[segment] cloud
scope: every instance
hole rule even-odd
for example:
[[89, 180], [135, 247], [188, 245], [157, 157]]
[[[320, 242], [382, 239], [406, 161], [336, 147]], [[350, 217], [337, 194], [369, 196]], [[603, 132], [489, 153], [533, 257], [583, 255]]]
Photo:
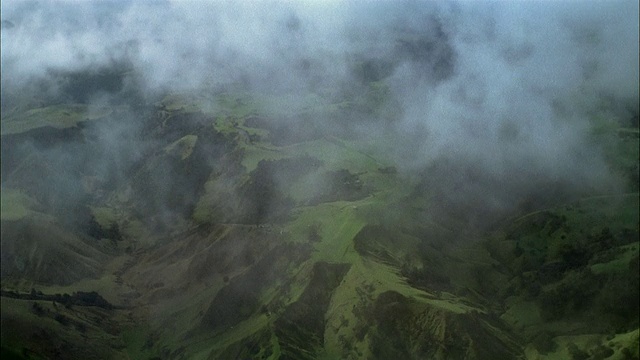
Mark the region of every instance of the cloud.
[[611, 184], [600, 152], [585, 141], [585, 134], [595, 113], [611, 116], [638, 116], [638, 5], [636, 1], [554, 2], [432, 2], [422, 1], [384, 2], [344, 1], [327, 2], [263, 1], [232, 2], [176, 1], [148, 2], [45, 2], [15, 1], [2, 3], [2, 90], [6, 100], [43, 90], [50, 98], [64, 92], [71, 73], [115, 71], [125, 75], [121, 89], [140, 88], [143, 94], [159, 94], [166, 91], [187, 91], [237, 82], [261, 92], [296, 91], [336, 94], [366, 92], [365, 82], [384, 79], [400, 107], [393, 124], [358, 126], [358, 131], [378, 134], [394, 131], [396, 160], [402, 169], [419, 170], [447, 159], [463, 168], [480, 168], [489, 185], [469, 184], [468, 191], [484, 191], [492, 198], [504, 182], [514, 181], [514, 187], [561, 180], [604, 189]]

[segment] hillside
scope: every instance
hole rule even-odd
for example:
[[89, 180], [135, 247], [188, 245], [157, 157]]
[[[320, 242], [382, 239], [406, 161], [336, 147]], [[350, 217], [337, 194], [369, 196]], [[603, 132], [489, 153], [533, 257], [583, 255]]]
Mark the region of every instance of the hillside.
[[[638, 209], [637, 168], [638, 130], [609, 125], [593, 132], [592, 141], [606, 147], [612, 171], [619, 171], [631, 184], [623, 192], [606, 194], [564, 190], [553, 184], [521, 199], [516, 209], [481, 211], [471, 197], [468, 204], [442, 197], [453, 172], [474, 172], [466, 164], [444, 163], [416, 171], [399, 168], [387, 150], [400, 139], [393, 132], [364, 136], [343, 122], [358, 121], [362, 110], [356, 100], [337, 103], [319, 96], [268, 95], [232, 90], [207, 94], [171, 93], [143, 107], [140, 124], [118, 130], [118, 108], [94, 116], [78, 105], [55, 105], [2, 117], [2, 358], [321, 359], [517, 359], [638, 359]], [[123, 164], [111, 157], [106, 144], [122, 144], [135, 153]], [[77, 300], [76, 295], [95, 292], [107, 307]], [[324, 119], [323, 125], [303, 120], [296, 125], [281, 118]], [[140, 142], [134, 147], [125, 141], [130, 130]], [[60, 155], [71, 151], [79, 156], [73, 162]], [[377, 116], [377, 120], [393, 124], [393, 117]], [[106, 128], [117, 138], [102, 139]]]

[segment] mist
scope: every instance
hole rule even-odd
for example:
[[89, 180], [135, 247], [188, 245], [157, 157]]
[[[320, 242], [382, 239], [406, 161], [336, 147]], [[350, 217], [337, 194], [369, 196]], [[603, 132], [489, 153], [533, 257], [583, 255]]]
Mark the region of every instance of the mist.
[[[151, 110], [148, 106], [169, 93], [200, 93], [235, 87], [262, 94], [314, 94], [328, 102], [365, 93], [369, 82], [385, 81], [391, 94], [380, 106], [377, 121], [367, 112], [354, 112], [349, 119], [285, 117], [273, 119], [294, 132], [312, 123], [314, 131], [330, 134], [347, 133], [356, 137], [382, 137], [394, 145], [381, 147], [378, 155], [390, 159], [402, 173], [417, 174], [425, 191], [433, 193], [443, 206], [454, 209], [465, 206], [471, 213], [498, 211], [501, 215], [542, 194], [541, 189], [565, 189], [569, 193], [612, 193], [628, 185], [608, 167], [599, 146], [590, 141], [589, 132], [595, 121], [612, 121], [624, 126], [638, 125], [638, 5], [636, 1], [539, 2], [512, 2], [340, 1], [190, 2], [174, 1], [152, 2], [109, 1], [99, 2], [47, 2], [13, 1], [2, 3], [2, 111], [66, 102], [86, 104], [96, 108], [114, 103], [125, 108], [91, 135], [99, 144], [95, 155], [75, 154], [72, 146], [45, 153], [59, 163], [92, 163], [90, 172], [107, 182], [122, 178], [153, 144], [139, 139], [145, 128], [140, 119]], [[75, 178], [60, 181], [75, 188]]]

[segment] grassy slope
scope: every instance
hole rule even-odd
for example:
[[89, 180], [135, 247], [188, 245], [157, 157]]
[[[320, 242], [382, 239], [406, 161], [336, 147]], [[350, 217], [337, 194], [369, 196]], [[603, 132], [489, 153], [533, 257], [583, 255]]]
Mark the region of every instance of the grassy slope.
[[33, 199], [19, 190], [13, 189], [2, 189], [1, 198], [1, 220], [14, 221], [19, 220], [32, 214], [37, 206], [37, 201]]
[[76, 126], [79, 122], [97, 120], [106, 117], [115, 110], [109, 107], [93, 108], [81, 104], [67, 105], [62, 104], [60, 105], [54, 105], [41, 108], [33, 109], [3, 117], [2, 122], [2, 135], [18, 134], [42, 127], [64, 128]]
[[2, 340], [3, 348], [10, 349], [26, 358], [54, 358], [59, 357], [66, 358], [71, 354], [76, 354], [77, 358], [94, 359], [128, 359], [125, 348], [119, 333], [119, 322], [123, 322], [124, 318], [118, 315], [108, 314], [103, 310], [90, 307], [77, 307], [67, 308], [62, 305], [44, 301], [24, 301], [2, 297], [2, 319], [3, 323]]
[[[321, 355], [330, 358], [340, 355], [344, 343], [352, 341], [359, 344], [358, 353], [366, 354], [368, 345], [366, 342], [356, 341], [353, 328], [362, 320], [355, 317], [349, 305], [354, 305], [354, 301], [366, 287], [371, 300], [379, 294], [391, 290], [443, 310], [461, 314], [480, 309], [457, 301], [455, 296], [444, 296], [438, 299], [433, 295], [409, 286], [395, 267], [362, 258], [354, 249], [352, 240], [372, 216], [380, 213], [388, 203], [397, 201], [410, 191], [410, 186], [404, 187], [401, 181], [395, 175], [383, 174], [378, 171], [385, 166], [373, 157], [356, 149], [357, 145], [366, 148], [368, 144], [351, 144], [334, 137], [329, 137], [280, 148], [271, 147], [268, 151], [264, 150], [265, 144], [244, 144], [245, 153], [251, 160], [242, 162], [250, 171], [259, 160], [305, 155], [311, 155], [320, 160], [332, 169], [349, 168], [352, 172], [363, 174], [362, 180], [374, 186], [375, 190], [371, 196], [357, 201], [340, 201], [320, 204], [315, 206], [303, 206], [294, 210], [294, 219], [283, 227], [282, 231], [295, 241], [307, 241], [309, 230], [313, 226], [319, 229], [320, 240], [313, 244], [315, 250], [310, 261], [326, 261], [334, 263], [347, 263], [351, 265], [351, 269], [336, 290], [327, 313], [327, 329], [325, 333], [325, 347]], [[303, 183], [294, 185], [291, 189], [294, 198], [300, 200], [311, 190]], [[260, 316], [244, 323], [263, 326], [264, 317]], [[239, 332], [248, 336], [246, 325], [232, 331], [236, 340]], [[226, 337], [222, 344], [230, 344]], [[340, 331], [330, 331], [332, 326]], [[351, 327], [343, 325], [351, 323]], [[253, 332], [258, 330], [252, 326]]]
[[[275, 147], [264, 141], [250, 142], [244, 137], [238, 137], [240, 146], [244, 151], [243, 164], [247, 172], [253, 170], [259, 161], [306, 155], [314, 156], [324, 164], [321, 172], [346, 168], [352, 172], [362, 174], [362, 180], [375, 186], [374, 194], [361, 200], [324, 203], [314, 206], [303, 206], [294, 210], [293, 220], [283, 225], [279, 231], [295, 242], [307, 242], [310, 227], [318, 227], [321, 240], [314, 243], [314, 250], [311, 262], [326, 261], [333, 263], [348, 263], [353, 266], [338, 289], [329, 310], [333, 317], [345, 319], [353, 314], [335, 309], [346, 308], [350, 294], [355, 293], [372, 278], [378, 279], [371, 296], [393, 289], [409, 296], [420, 295], [426, 297], [425, 293], [407, 285], [396, 269], [386, 265], [362, 259], [353, 248], [352, 239], [366, 223], [367, 214], [379, 212], [389, 200], [398, 198], [408, 192], [396, 187], [400, 182], [394, 175], [380, 174], [378, 170], [382, 164], [344, 141], [333, 137], [281, 147]], [[262, 314], [236, 325], [234, 329], [214, 339], [204, 334], [202, 342], [207, 343], [198, 353], [205, 354], [223, 348], [252, 334], [269, 323], [268, 319]], [[243, 116], [254, 113], [246, 106], [237, 105], [246, 103], [240, 99], [232, 100], [224, 97], [220, 102], [224, 116], [216, 120], [215, 125], [220, 131], [231, 133], [237, 132], [242, 123]], [[314, 189], [314, 184], [307, 178], [303, 178], [292, 186], [291, 195], [300, 202], [308, 198]], [[431, 300], [432, 304], [462, 312], [467, 310], [447, 300]], [[331, 334], [327, 333], [327, 354], [337, 351], [338, 344], [331, 345]], [[245, 132], [252, 134], [265, 135], [261, 130], [242, 127]], [[304, 286], [293, 291], [300, 294]], [[274, 290], [268, 290], [264, 292], [273, 294]], [[354, 318], [352, 324], [357, 322]]]
[[[637, 194], [584, 199], [567, 206], [537, 212], [518, 218], [508, 227], [506, 234], [500, 235], [489, 243], [489, 248], [495, 258], [509, 269], [510, 279], [502, 289], [507, 295], [503, 319], [534, 343], [527, 347], [527, 358], [566, 358], [571, 351], [576, 358], [580, 352], [588, 353], [616, 351], [614, 358], [625, 358], [620, 355], [621, 348], [627, 348], [637, 355], [637, 343], [624, 341], [612, 342], [610, 332], [621, 339], [629, 339], [626, 332], [637, 333], [637, 319], [637, 275], [631, 264], [638, 261], [638, 199]], [[615, 318], [616, 307], [622, 311], [629, 311], [623, 320]], [[548, 337], [547, 346], [535, 341], [541, 334]], [[499, 253], [499, 249], [511, 249], [511, 253]]]

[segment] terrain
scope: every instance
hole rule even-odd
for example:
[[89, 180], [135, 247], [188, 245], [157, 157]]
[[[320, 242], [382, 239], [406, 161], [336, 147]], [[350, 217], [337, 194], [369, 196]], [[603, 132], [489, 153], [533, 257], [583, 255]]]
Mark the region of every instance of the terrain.
[[[368, 137], [352, 129], [353, 122], [377, 121], [393, 125], [393, 113], [380, 113], [375, 104], [394, 101], [380, 81], [368, 81], [362, 96], [336, 100], [328, 96], [250, 93], [240, 87], [199, 93], [169, 93], [136, 109], [138, 124], [115, 135], [127, 139], [130, 129], [142, 143], [124, 164], [110, 156], [100, 137], [131, 110], [131, 104], [106, 105], [98, 110], [79, 103], [3, 109], [2, 125], [2, 357], [21, 359], [389, 359], [638, 359], [638, 286], [638, 128], [616, 119], [594, 120], [589, 139], [606, 151], [611, 171], [619, 172], [628, 182], [624, 192], [606, 194], [569, 191], [550, 183], [509, 211], [486, 211], [440, 196], [452, 173], [474, 172], [469, 166], [447, 162], [417, 171], [400, 170], [388, 151], [400, 138], [392, 131]], [[58, 156], [71, 150], [81, 161]], [[314, 119], [297, 122], [282, 122], [283, 118]]]
[[[1, 177], [1, 357], [8, 359], [639, 359], [639, 143], [637, 95], [637, 33], [626, 23], [636, 3], [589, 4], [588, 12], [538, 4], [528, 7], [419, 2], [346, 2], [340, 6], [290, 2], [156, 2], [38, 3], [25, 1], [3, 4], [2, 36]], [[529, 10], [542, 16], [520, 17]]]

